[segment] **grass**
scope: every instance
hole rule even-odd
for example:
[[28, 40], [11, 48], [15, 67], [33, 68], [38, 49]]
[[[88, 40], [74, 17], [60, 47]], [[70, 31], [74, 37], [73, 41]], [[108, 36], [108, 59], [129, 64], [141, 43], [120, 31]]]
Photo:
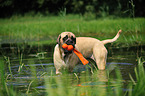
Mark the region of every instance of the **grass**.
[[[142, 63], [145, 63], [145, 61], [144, 60], [140, 60], [143, 58], [139, 58], [138, 61], [138, 67], [134, 69], [135, 71], [137, 82], [134, 82], [136, 81], [132, 79], [132, 81], [134, 85], [130, 87], [133, 87], [134, 88], [133, 91], [132, 95], [135, 96], [141, 96], [145, 94], [145, 90], [144, 92], [145, 88], [145, 85], [144, 87], [145, 81], [145, 73], [144, 64]], [[130, 77], [132, 78], [131, 75]]]
[[[54, 44], [56, 43], [56, 39], [59, 34], [64, 31], [71, 31], [77, 35], [75, 36], [88, 36], [100, 39], [101, 40], [114, 37], [119, 29], [124, 30], [117, 42], [113, 46], [129, 46], [140, 45], [145, 42], [145, 33], [144, 35], [145, 27], [145, 18], [125, 18], [109, 19], [105, 19], [85, 20], [84, 17], [77, 15], [65, 15], [61, 17], [62, 16], [38, 17], [33, 17], [29, 16], [23, 17], [12, 17], [8, 19], [0, 19], [0, 40], [1, 44], [4, 43], [28, 43], [29, 45], [33, 45]], [[20, 66], [18, 69], [18, 73], [21, 73], [23, 71], [23, 67], [28, 70], [30, 69], [32, 74], [31, 74], [33, 78], [27, 81], [28, 85], [24, 85], [27, 87], [22, 91], [21, 91], [13, 86], [8, 85], [9, 82], [17, 82], [10, 79], [9, 81], [8, 77], [13, 78], [13, 73], [11, 70], [11, 63], [9, 58], [5, 57], [6, 61], [8, 65], [8, 70], [10, 74], [7, 73], [5, 69], [5, 63], [1, 58], [0, 63], [0, 83], [1, 87], [0, 92], [0, 96], [6, 95], [9, 96], [16, 96], [21, 94], [30, 96], [41, 94], [40, 90], [35, 89], [39, 84], [39, 80], [37, 77], [38, 74], [40, 74], [40, 81], [43, 81], [46, 88], [42, 92], [44, 92], [46, 96], [58, 96], [56, 95], [70, 96], [74, 95], [77, 96], [84, 95], [89, 96], [94, 95], [94, 96], [98, 95], [109, 96], [107, 95], [114, 96], [119, 96], [126, 95], [131, 96], [133, 95], [138, 96], [144, 95], [145, 86], [145, 72], [143, 62], [145, 61], [140, 58], [138, 60], [138, 66], [135, 68], [136, 80], [130, 75], [130, 80], [128, 84], [124, 84], [124, 79], [123, 81], [121, 75], [120, 70], [116, 70], [116, 79], [108, 75], [111, 74], [107, 71], [103, 71], [93, 70], [92, 74], [89, 72], [79, 74], [75, 73], [73, 74], [65, 73], [61, 76], [57, 76], [53, 74], [53, 70], [49, 73], [45, 72], [37, 72], [35, 67], [31, 66], [28, 69], [23, 62], [23, 55], [18, 52], [18, 55]], [[126, 85], [128, 90], [124, 91], [122, 88]], [[34, 64], [34, 61], [31, 61], [30, 64]], [[38, 56], [42, 54], [39, 52]], [[21, 46], [17, 45], [20, 47], [25, 47]], [[44, 71], [44, 67], [42, 66], [42, 67]], [[38, 58], [39, 60], [42, 58]], [[43, 54], [42, 57], [43, 59]]]
[[97, 19], [86, 21], [82, 16], [76, 15], [67, 15], [62, 17], [62, 16], [38, 17], [33, 17], [29, 16], [23, 17], [13, 17], [9, 19], [1, 19], [0, 22], [0, 35], [2, 36], [1, 41], [3, 42], [7, 40], [9, 41], [7, 42], [24, 42], [30, 44], [55, 44], [56, 39], [58, 35], [62, 32], [66, 31], [70, 31], [77, 35], [78, 36], [88, 36], [96, 38], [103, 40], [109, 38], [113, 38], [116, 34], [119, 29], [120, 29], [124, 30], [121, 36], [117, 42], [118, 42], [122, 44], [123, 42], [124, 46], [128, 46], [136, 44], [141, 43], [143, 44], [145, 40], [145, 33], [144, 35], [145, 29], [145, 18], [133, 18], [135, 19], [128, 18], [108, 19]]
[[[65, 73], [61, 76], [55, 76], [53, 73], [49, 76], [48, 77], [46, 73], [44, 76], [41, 76], [41, 80], [43, 77], [44, 81], [45, 90], [43, 90], [44, 93], [43, 96], [62, 96], [60, 95], [67, 96], [81, 96], [79, 95], [88, 96], [133, 96], [143, 96], [145, 93], [145, 81], [145, 75], [144, 62], [145, 62], [142, 58], [138, 58], [138, 65], [139, 66], [135, 67], [136, 81], [130, 74], [130, 81], [128, 81], [127, 85], [125, 84], [119, 69], [116, 69], [116, 79], [113, 78], [109, 76], [109, 72], [108, 71], [104, 71], [94, 70], [94, 73], [92, 74], [88, 71], [85, 72], [87, 73], [82, 73], [78, 74], [74, 73], [74, 74]], [[8, 86], [7, 84], [9, 81], [6, 75], [4, 68], [4, 62], [2, 61], [0, 61], [0, 82], [1, 86], [0, 95], [3, 96], [7, 95], [8, 96], [16, 96], [22, 94], [25, 96], [32, 96], [40, 94], [43, 92], [38, 90], [34, 87], [37, 87], [39, 83], [39, 81], [37, 77], [36, 76], [36, 69], [35, 67], [31, 67], [32, 75], [36, 78], [31, 78], [33, 79], [29, 80], [29, 83], [26, 88], [26, 89], [21, 92], [17, 89], [17, 90], [12, 86]], [[127, 86], [127, 89], [129, 90], [123, 91], [123, 89], [124, 87], [122, 86]]]

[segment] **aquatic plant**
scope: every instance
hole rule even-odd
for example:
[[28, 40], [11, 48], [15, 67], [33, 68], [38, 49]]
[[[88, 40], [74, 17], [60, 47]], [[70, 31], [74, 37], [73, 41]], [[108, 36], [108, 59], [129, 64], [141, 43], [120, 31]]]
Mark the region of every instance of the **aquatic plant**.
[[136, 80], [132, 78], [134, 77], [132, 77], [130, 73], [130, 77], [132, 82], [132, 85], [129, 86], [132, 88], [132, 93], [130, 93], [131, 95], [129, 96], [143, 96], [145, 93], [145, 85], [144, 87], [145, 83], [145, 71], [144, 66], [145, 60], [142, 59], [144, 58], [138, 58], [138, 65], [139, 66], [135, 67], [134, 72], [135, 70]]
[[[133, 78], [130, 73], [130, 81], [127, 82], [129, 82], [127, 85], [127, 90], [124, 91], [123, 88], [126, 81], [123, 80], [120, 70], [117, 67], [116, 70], [116, 78], [113, 78], [110, 74], [108, 70], [104, 71], [100, 71], [95, 69], [90, 69], [94, 71], [93, 72], [89, 72], [91, 71], [87, 69], [85, 73], [77, 73], [71, 74], [67, 72], [64, 72], [64, 74], [60, 76], [56, 76], [53, 72], [53, 70], [51, 71], [51, 75], [48, 76], [48, 73], [44, 72], [39, 76], [40, 80], [44, 78], [44, 82], [45, 90], [43, 90], [46, 96], [54, 96], [58, 95], [69, 96], [76, 95], [74, 96], [86, 95], [90, 95], [88, 96], [94, 95], [98, 95], [109, 96], [107, 95], [116, 96], [120, 96], [124, 95], [129, 96], [140, 96], [145, 94], [145, 86], [144, 88], [145, 82], [145, 75], [144, 62], [145, 62], [142, 58], [138, 58], [138, 66], [134, 69], [136, 77], [137, 78]], [[11, 84], [11, 86], [6, 83], [10, 82], [8, 79], [4, 69], [4, 61], [2, 60], [0, 60], [0, 82], [1, 86], [0, 95], [9, 95], [7, 96], [22, 94], [28, 95], [41, 94], [41, 92], [37, 89], [35, 88], [37, 87], [39, 83], [38, 74], [35, 67], [31, 65], [30, 64], [31, 73], [32, 71], [32, 76], [33, 78], [29, 80], [29, 83], [26, 88], [25, 93], [21, 92], [16, 92], [19, 90], [15, 90], [15, 89]], [[85, 67], [89, 68], [88, 66]]]

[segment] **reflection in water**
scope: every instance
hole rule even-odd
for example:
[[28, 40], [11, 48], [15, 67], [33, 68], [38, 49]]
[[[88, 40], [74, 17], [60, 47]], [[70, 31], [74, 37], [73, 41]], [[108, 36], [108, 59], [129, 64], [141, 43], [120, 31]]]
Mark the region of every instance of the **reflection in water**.
[[[12, 85], [19, 90], [23, 92], [26, 92], [27, 89], [30, 84], [30, 82], [34, 81], [38, 83], [37, 84], [35, 87], [32, 82], [32, 87], [30, 88], [35, 89], [35, 88], [43, 91], [46, 87], [44, 83], [46, 78], [51, 78], [53, 77], [58, 79], [62, 76], [56, 76], [55, 74], [55, 70], [52, 59], [52, 51], [45, 53], [47, 52], [41, 52], [39, 53], [44, 53], [46, 54], [42, 54], [43, 59], [42, 57], [41, 59], [41, 55], [37, 56], [35, 56], [39, 54], [36, 52], [32, 51], [32, 53], [20, 55], [16, 55], [15, 53], [10, 53], [12, 54], [4, 55], [6, 56], [10, 58], [10, 62], [7, 61], [6, 60], [6, 64], [8, 64], [10, 63], [10, 66], [7, 66], [6, 69], [6, 73], [9, 74], [10, 74], [10, 69], [11, 71], [12, 76], [10, 75], [7, 76], [7, 85], [10, 86]], [[123, 80], [130, 80], [128, 73], [129, 74], [130, 73], [134, 79], [135, 77], [134, 72], [134, 68], [136, 65], [137, 64], [136, 59], [136, 53], [132, 51], [118, 51], [118, 50], [114, 52], [109, 50], [106, 69], [105, 71], [96, 71], [96, 69], [93, 69], [93, 72], [87, 73], [88, 72], [84, 73], [83, 72], [89, 69], [88, 66], [85, 66], [81, 64], [75, 67], [74, 71], [78, 77], [79, 80], [78, 81], [74, 75], [74, 74], [69, 73], [64, 79], [70, 79], [70, 80], [74, 86], [79, 85], [79, 87], [92, 87], [99, 86], [97, 90], [100, 90], [102, 94], [101, 95], [107, 94], [106, 93], [106, 88], [108, 84], [108, 78], [110, 81], [110, 77], [117, 78], [115, 70], [119, 68], [122, 75]], [[112, 86], [110, 87], [116, 86], [117, 82], [116, 81], [112, 81], [110, 85]], [[125, 89], [123, 90], [129, 90], [127, 89], [123, 88]], [[1, 59], [2, 57], [3, 55], [1, 55]], [[21, 69], [21, 70], [18, 69], [22, 68]]]

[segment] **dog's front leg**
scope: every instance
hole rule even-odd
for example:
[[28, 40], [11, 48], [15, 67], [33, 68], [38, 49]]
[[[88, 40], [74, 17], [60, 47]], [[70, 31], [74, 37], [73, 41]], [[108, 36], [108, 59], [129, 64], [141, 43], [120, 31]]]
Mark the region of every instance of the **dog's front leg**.
[[64, 61], [61, 56], [60, 51], [58, 45], [56, 45], [54, 51], [53, 59], [54, 61], [54, 65], [56, 69], [56, 74], [61, 74], [60, 69], [61, 71], [61, 69], [66, 67], [66, 65]]

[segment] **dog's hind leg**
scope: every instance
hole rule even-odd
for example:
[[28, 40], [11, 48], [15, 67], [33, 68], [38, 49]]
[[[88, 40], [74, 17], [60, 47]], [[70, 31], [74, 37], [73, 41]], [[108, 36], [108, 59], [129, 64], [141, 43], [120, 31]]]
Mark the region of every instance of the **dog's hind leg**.
[[103, 44], [96, 44], [95, 46], [94, 44], [93, 51], [93, 55], [94, 57], [99, 70], [104, 70], [106, 65], [107, 54], [107, 50], [104, 46]]

